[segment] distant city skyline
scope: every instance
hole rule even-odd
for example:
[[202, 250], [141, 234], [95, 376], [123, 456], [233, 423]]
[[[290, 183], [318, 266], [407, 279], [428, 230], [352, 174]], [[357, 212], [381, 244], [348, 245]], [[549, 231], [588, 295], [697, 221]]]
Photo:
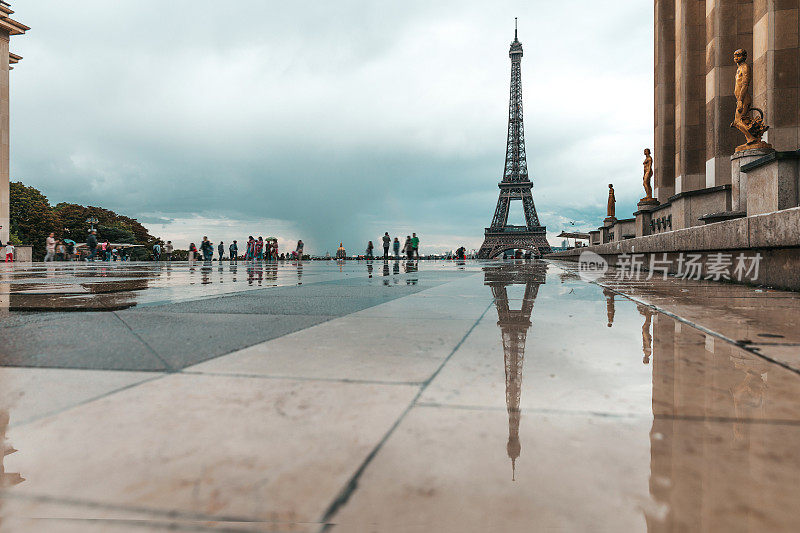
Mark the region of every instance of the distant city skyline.
[[33, 28], [14, 48], [25, 60], [11, 75], [11, 178], [41, 189], [53, 203], [63, 201], [102, 206], [141, 220], [152, 232], [182, 247], [207, 235], [216, 242], [245, 239], [249, 235], [278, 236], [284, 248], [302, 237], [310, 254], [334, 253], [340, 241], [354, 254], [387, 231], [401, 239], [417, 231], [424, 253], [479, 247], [495, 206], [504, 157], [509, 75], [508, 47], [517, 17], [525, 54], [522, 65], [528, 162], [537, 208], [553, 245], [560, 230], [595, 228], [604, 217], [607, 183], [615, 183], [619, 214], [632, 212], [641, 193], [641, 149], [652, 146], [652, 6], [631, 0], [608, 6], [586, 1], [553, 5], [542, 2], [347, 2], [304, 6], [273, 2], [243, 1], [221, 7], [219, 3], [81, 0], [69, 3], [42, 1], [14, 5], [17, 15]]

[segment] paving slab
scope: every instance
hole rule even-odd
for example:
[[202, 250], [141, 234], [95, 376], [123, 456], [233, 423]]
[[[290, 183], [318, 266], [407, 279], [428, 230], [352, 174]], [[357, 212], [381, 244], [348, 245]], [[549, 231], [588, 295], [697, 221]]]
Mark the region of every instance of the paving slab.
[[156, 511], [177, 511], [228, 520], [273, 520], [279, 516], [286, 522], [315, 522], [368, 452], [375, 447], [416, 394], [417, 387], [398, 385], [391, 386], [172, 374], [50, 417], [8, 430], [7, 438], [19, 451], [5, 458], [5, 471], [19, 472], [26, 480], [13, 488], [16, 496], [74, 500], [104, 506], [125, 506]]
[[800, 452], [794, 444], [800, 436], [798, 425], [744, 424], [683, 420], [654, 421], [645, 417], [558, 416], [553, 414], [523, 413], [518, 428], [510, 428], [506, 412], [418, 406], [407, 416], [360, 478], [357, 488], [330, 521], [338, 530], [409, 532], [556, 531], [736, 531], [744, 522], [751, 531], [793, 531], [798, 518], [793, 492], [785, 490], [800, 476]]
[[422, 382], [430, 378], [447, 356], [452, 353], [474, 324], [473, 320], [437, 320], [433, 325], [430, 320], [417, 318], [397, 319], [351, 315], [332, 320], [277, 339], [256, 345], [186, 369], [192, 372], [197, 372], [325, 379], [358, 380], [381, 382]]

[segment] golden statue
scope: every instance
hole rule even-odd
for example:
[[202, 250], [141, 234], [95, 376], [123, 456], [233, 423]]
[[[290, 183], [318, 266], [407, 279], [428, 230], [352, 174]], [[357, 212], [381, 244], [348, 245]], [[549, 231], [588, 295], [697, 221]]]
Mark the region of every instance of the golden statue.
[[615, 219], [615, 196], [613, 186], [613, 184], [608, 184], [609, 190], [607, 210], [607, 218]]
[[646, 195], [645, 197], [640, 200], [640, 203], [654, 203], [656, 202], [652, 195], [651, 179], [653, 175], [653, 161], [650, 150], [649, 148], [645, 148], [644, 151], [645, 158], [643, 164], [644, 171], [643, 176], [643, 185]]
[[745, 49], [739, 49], [734, 52], [734, 61], [738, 67], [735, 76], [735, 85], [734, 92], [737, 102], [734, 120], [731, 124], [745, 135], [746, 143], [737, 147], [736, 152], [751, 149], [772, 150], [772, 146], [761, 140], [762, 135], [770, 128], [763, 123], [763, 111], [757, 108], [752, 107], [752, 98], [750, 94], [752, 75], [750, 68], [746, 63], [747, 53]]

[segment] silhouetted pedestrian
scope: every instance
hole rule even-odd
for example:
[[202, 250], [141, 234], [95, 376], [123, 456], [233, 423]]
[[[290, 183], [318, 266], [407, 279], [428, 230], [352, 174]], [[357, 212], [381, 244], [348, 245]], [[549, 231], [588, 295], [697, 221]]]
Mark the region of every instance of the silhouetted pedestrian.
[[385, 232], [384, 236], [382, 238], [384, 253], [383, 258], [384, 256], [384, 259], [388, 258], [388, 254], [391, 242], [391, 238], [388, 233], [389, 232]]

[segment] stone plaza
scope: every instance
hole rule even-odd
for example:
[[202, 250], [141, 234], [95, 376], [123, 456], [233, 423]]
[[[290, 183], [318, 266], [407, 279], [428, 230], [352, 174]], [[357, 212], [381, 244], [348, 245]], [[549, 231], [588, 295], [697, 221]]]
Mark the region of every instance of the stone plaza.
[[443, 531], [791, 531], [800, 519], [793, 493], [800, 471], [798, 390], [800, 294], [671, 277], [630, 280], [611, 270], [594, 282], [581, 279], [573, 262], [519, 261], [489, 262], [324, 261], [272, 264], [201, 264], [175, 263], [37, 264], [5, 266], [1, 277], [2, 428], [5, 440], [0, 516], [1, 531]]

